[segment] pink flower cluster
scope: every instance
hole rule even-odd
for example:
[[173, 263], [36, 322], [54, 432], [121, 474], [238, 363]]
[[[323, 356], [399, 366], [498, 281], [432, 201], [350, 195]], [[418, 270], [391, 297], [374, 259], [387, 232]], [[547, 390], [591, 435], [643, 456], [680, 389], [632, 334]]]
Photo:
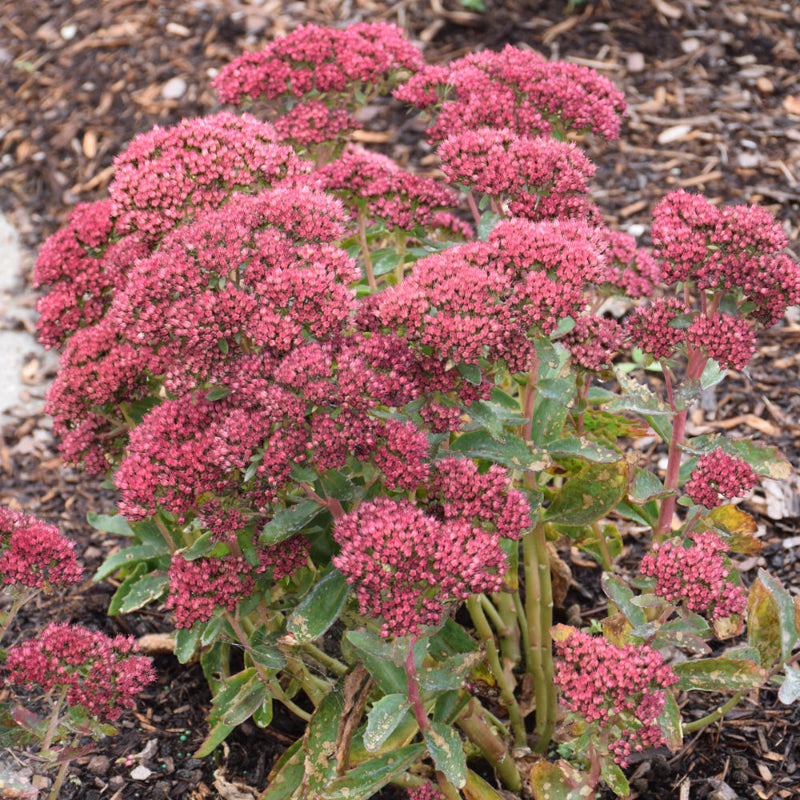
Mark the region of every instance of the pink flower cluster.
[[109, 187], [117, 231], [123, 233], [138, 231], [150, 239], [156, 238], [202, 210], [218, 208], [236, 192], [262, 188], [303, 172], [305, 168], [289, 146], [277, 144], [277, 134], [271, 126], [247, 114], [238, 116], [226, 111], [215, 115], [187, 120], [169, 129], [156, 128], [133, 139], [125, 152], [115, 158], [115, 177]]
[[0, 506], [0, 581], [7, 586], [34, 588], [64, 587], [79, 582], [82, 574], [74, 552], [74, 542], [65, 538], [55, 526], [45, 524], [34, 517]]
[[273, 42], [260, 52], [244, 54], [223, 68], [214, 83], [222, 102], [238, 104], [251, 99], [283, 101], [284, 114], [274, 122], [280, 139], [304, 146], [339, 140], [346, 133], [361, 126], [349, 109], [354, 91], [372, 87], [382, 92], [393, 85], [402, 71], [416, 72], [423, 64], [420, 51], [405, 38], [398, 27], [387, 23], [356, 23], [341, 31], [312, 25], [301, 26], [285, 37]]
[[444, 519], [466, 519], [474, 526], [484, 527], [505, 538], [518, 540], [532, 523], [528, 501], [521, 491], [512, 488], [512, 480], [507, 469], [499, 465], [492, 465], [485, 473], [480, 473], [476, 464], [471, 459], [448, 457], [436, 463], [428, 501], [432, 510], [440, 504]]
[[455, 192], [431, 179], [415, 175], [402, 169], [390, 158], [355, 146], [349, 146], [339, 158], [315, 171], [313, 177], [321, 188], [343, 198], [354, 217], [362, 210], [372, 222], [383, 222], [388, 230], [400, 228], [411, 232], [417, 226], [429, 227], [434, 224], [441, 227], [444, 220], [438, 216], [456, 204], [457, 196]]
[[687, 309], [683, 301], [677, 298], [656, 298], [647, 306], [635, 309], [626, 322], [626, 331], [632, 344], [656, 359], [668, 358], [673, 355], [679, 344], [685, 340], [685, 331], [678, 328], [671, 327], [670, 323], [679, 316], [687, 313]]
[[379, 85], [401, 70], [415, 71], [423, 66], [422, 54], [403, 34], [399, 27], [385, 23], [356, 23], [342, 30], [303, 24], [286, 36], [273, 42], [260, 52], [244, 54], [223, 68], [214, 83], [222, 102], [238, 104], [245, 98], [269, 100], [285, 96], [301, 97], [312, 92], [322, 94], [341, 93], [363, 84]]
[[718, 507], [722, 501], [720, 497], [729, 500], [739, 497], [744, 497], [756, 484], [757, 478], [751, 467], [744, 460], [727, 454], [721, 448], [717, 449], [699, 458], [697, 464], [684, 488], [693, 501], [708, 508]]
[[666, 689], [679, 680], [658, 652], [645, 645], [627, 645], [620, 647], [602, 637], [595, 637], [574, 628], [564, 640], [553, 642], [558, 660], [555, 671], [555, 681], [562, 693], [562, 700], [567, 708], [587, 721], [610, 731], [615, 740], [608, 748], [621, 766], [626, 766], [630, 754], [663, 744], [665, 740], [656, 721], [666, 702]]
[[481, 358], [506, 361], [512, 371], [525, 370], [529, 356], [528, 331], [551, 333], [562, 318], [578, 315], [586, 305], [584, 286], [596, 280], [604, 265], [602, 243], [588, 224], [575, 221], [532, 222], [522, 219], [510, 219], [499, 222], [485, 242], [467, 243], [419, 260], [403, 283], [381, 294], [377, 314], [382, 324], [392, 330], [399, 330], [410, 341], [460, 363], [477, 364]]
[[662, 276], [660, 267], [649, 252], [636, 246], [636, 241], [632, 235], [602, 227], [600, 231], [608, 246], [606, 253], [607, 265], [601, 279], [601, 287], [619, 291], [631, 298], [651, 297]]
[[656, 582], [654, 593], [672, 603], [681, 603], [691, 612], [711, 614], [714, 620], [745, 612], [747, 604], [747, 593], [745, 589], [727, 580], [730, 571], [725, 565], [723, 555], [727, 548], [717, 535], [711, 532], [693, 533], [689, 534], [693, 544], [687, 548], [678, 538], [669, 539], [660, 546], [654, 544], [653, 551], [642, 559], [640, 570], [643, 575], [655, 578]]
[[385, 619], [380, 632], [384, 636], [414, 634], [423, 626], [440, 624], [449, 604], [475, 593], [499, 590], [507, 560], [498, 543], [498, 537], [460, 518], [439, 520], [410, 501], [379, 497], [362, 505], [334, 523], [334, 538], [341, 549], [332, 561], [354, 587], [362, 614]]
[[800, 266], [780, 251], [787, 245], [787, 239], [780, 227], [766, 210], [753, 206], [732, 206], [717, 208], [701, 196], [686, 193], [682, 190], [668, 195], [654, 208], [652, 234], [656, 257], [662, 260], [663, 278], [668, 283], [692, 281], [702, 290], [741, 290], [745, 298], [755, 304], [754, 318], [766, 325], [774, 324], [781, 318], [787, 307], [800, 302]]
[[30, 691], [36, 684], [45, 692], [61, 688], [67, 688], [66, 701], [71, 707], [82, 706], [101, 721], [116, 721], [121, 715], [124, 708], [134, 708], [136, 699], [144, 686], [156, 679], [149, 658], [140, 655], [133, 637], [118, 636], [111, 638], [101, 633], [62, 623], [51, 623], [35, 638], [9, 649], [6, 665], [10, 682], [21, 685]]
[[723, 369], [731, 368], [741, 370], [748, 365], [756, 350], [756, 339], [752, 324], [746, 319], [723, 313], [701, 314], [696, 317], [686, 332], [686, 342], [696, 349], [702, 351], [718, 362]]
[[112, 261], [104, 256], [108, 247], [113, 227], [110, 200], [78, 204], [69, 216], [65, 227], [47, 239], [40, 249], [33, 275], [35, 288], [47, 284], [51, 290], [36, 303], [40, 318], [37, 324], [39, 341], [46, 348], [59, 348], [66, 338], [80, 328], [93, 324], [103, 316], [109, 303], [108, 291], [116, 281]]
[[442, 140], [452, 134], [467, 129], [490, 128], [507, 128], [522, 136], [553, 133], [563, 136], [570, 131], [591, 131], [608, 139], [617, 138], [625, 107], [623, 96], [610, 81], [588, 68], [564, 62], [548, 62], [540, 54], [507, 46], [501, 53], [488, 52], [472, 53], [445, 66], [426, 66], [394, 92], [395, 97], [418, 107], [439, 112], [436, 121], [428, 130], [431, 140]]
[[552, 219], [584, 218], [600, 221], [600, 214], [587, 199], [588, 181], [596, 168], [574, 144], [558, 141], [548, 136], [533, 138], [519, 136], [509, 129], [480, 128], [476, 130], [467, 129], [451, 134], [439, 145], [438, 152], [442, 162], [441, 167], [448, 180], [468, 187], [497, 199], [507, 199], [509, 214], [535, 220]]
[[602, 317], [595, 315], [577, 317], [574, 328], [560, 340], [569, 351], [574, 364], [587, 371], [596, 372], [609, 368], [614, 357], [621, 345], [624, 337], [624, 329], [615, 319]]
[[408, 796], [407, 800], [444, 800], [444, 797], [436, 786], [432, 782], [427, 782], [419, 786], [408, 790]]

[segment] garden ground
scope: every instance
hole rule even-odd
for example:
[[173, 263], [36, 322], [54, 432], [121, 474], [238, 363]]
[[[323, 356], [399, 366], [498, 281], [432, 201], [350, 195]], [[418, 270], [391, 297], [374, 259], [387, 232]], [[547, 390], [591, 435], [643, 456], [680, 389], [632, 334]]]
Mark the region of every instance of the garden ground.
[[[620, 142], [588, 148], [598, 166], [593, 195], [612, 225], [645, 237], [652, 206], [677, 186], [697, 190], [719, 202], [760, 202], [780, 219], [797, 257], [800, 248], [800, 6], [792, 0], [578, 0], [568, 13], [562, 0], [485, 0], [483, 12], [464, 0], [312, 0], [308, 2], [208, 0], [0, 0], [0, 206], [31, 252], [61, 224], [74, 203], [102, 198], [111, 176], [111, 160], [134, 134], [218, 109], [209, 78], [231, 58], [305, 22], [339, 25], [358, 20], [399, 22], [422, 45], [431, 63], [510, 43], [594, 67], [625, 91], [630, 109]], [[119, 734], [76, 763], [62, 797], [86, 800], [149, 798], [249, 800], [259, 794], [273, 761], [303, 730], [290, 717], [278, 717], [266, 732], [245, 724], [208, 760], [191, 758], [202, 739], [209, 698], [199, 666], [181, 667], [169, 653], [155, 654], [159, 679], [121, 725]], [[154, 636], [170, 630], [168, 615], [156, 608], [135, 616], [108, 618], [105, 613], [114, 584], [91, 582], [91, 573], [118, 542], [87, 527], [86, 511], [110, 511], [114, 499], [93, 481], [62, 465], [38, 400], [55, 365], [34, 348], [32, 341], [21, 368], [23, 392], [0, 422], [0, 500], [59, 525], [77, 544], [88, 579], [67, 596], [44, 596], [20, 618], [15, 632], [23, 639], [53, 619], [118, 633]], [[760, 692], [728, 716], [727, 722], [688, 738], [681, 752], [650, 757], [633, 767], [633, 796], [647, 799], [800, 797], [800, 711], [780, 706], [773, 692]], [[724, 429], [778, 446], [797, 467], [800, 448], [800, 322], [792, 317], [762, 335], [760, 353], [747, 373], [733, 376], [716, 397], [707, 397], [692, 416], [693, 431]], [[800, 594], [800, 498], [796, 477], [788, 488], [767, 484], [743, 505], [756, 516], [766, 549], [743, 565], [748, 579], [762, 563]], [[387, 102], [368, 109], [364, 139], [424, 172], [436, 168], [431, 155], [419, 141], [420, 125]], [[30, 333], [35, 293], [30, 286], [30, 259], [19, 284], [0, 312], [0, 332]], [[602, 602], [595, 590], [599, 570], [566, 550], [576, 580], [591, 591], [567, 596], [588, 611]], [[37, 772], [37, 764], [11, 753], [0, 759], [0, 768], [24, 776]], [[631, 531], [620, 569], [636, 563], [637, 538]], [[720, 700], [712, 696], [691, 701], [699, 716]], [[641, 454], [658, 461], [658, 451]]]

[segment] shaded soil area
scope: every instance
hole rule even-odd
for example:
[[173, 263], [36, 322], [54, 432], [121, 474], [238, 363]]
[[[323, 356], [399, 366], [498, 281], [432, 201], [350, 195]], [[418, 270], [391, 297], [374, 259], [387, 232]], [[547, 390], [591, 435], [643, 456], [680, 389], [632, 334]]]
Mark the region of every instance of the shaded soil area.
[[[422, 44], [431, 63], [509, 43], [596, 68], [625, 91], [630, 109], [620, 142], [588, 148], [598, 166], [593, 195], [611, 225], [645, 237], [652, 208], [667, 191], [680, 187], [701, 191], [718, 202], [761, 202], [780, 220], [797, 254], [800, 221], [800, 5], [790, 0], [605, 0], [575, 3], [569, 14], [561, 0], [484, 0], [484, 12], [457, 0], [316, 0], [311, 2], [178, 0], [0, 0], [0, 204], [32, 250], [60, 226], [75, 203], [102, 198], [112, 175], [111, 160], [135, 134], [219, 109], [209, 79], [233, 57], [305, 22], [339, 25], [361, 20], [397, 22]], [[209, 695], [199, 666], [184, 667], [167, 653], [155, 655], [158, 681], [143, 694], [137, 714], [126, 717], [118, 734], [75, 763], [61, 797], [86, 799], [168, 798], [246, 800], [257, 795], [277, 757], [303, 730], [291, 717], [280, 717], [264, 732], [246, 723], [208, 760], [191, 758], [205, 735]], [[87, 526], [86, 513], [112, 510], [113, 497], [84, 476], [62, 465], [46, 419], [11, 410], [11, 422], [0, 429], [0, 501], [59, 525], [77, 543], [87, 580], [68, 596], [43, 597], [21, 616], [15, 632], [23, 639], [53, 619], [137, 637], [171, 631], [168, 616], [156, 608], [128, 618], [105, 616], [114, 582], [93, 583], [89, 577], [118, 541]], [[783, 707], [771, 691], [752, 694], [726, 721], [687, 739], [682, 752], [652, 756], [631, 768], [634, 798], [791, 798], [800, 786], [800, 711]], [[762, 335], [760, 353], [746, 373], [734, 376], [692, 414], [689, 434], [722, 429], [777, 445], [797, 467], [800, 450], [800, 322], [791, 317]], [[742, 563], [746, 581], [763, 565], [800, 594], [800, 498], [796, 474], [786, 487], [764, 484], [744, 507], [757, 517], [766, 549]], [[387, 103], [377, 108], [368, 125], [373, 141], [402, 160], [428, 170], [435, 166], [414, 121]], [[579, 603], [585, 615], [600, 613], [599, 570], [567, 551], [582, 592], [573, 589], [564, 604]], [[27, 367], [29, 392], [42, 395], [51, 368], [32, 359]], [[37, 767], [12, 753], [0, 758], [0, 768], [27, 775]], [[725, 700], [714, 695], [690, 699], [698, 717]], [[628, 535], [621, 565], [635, 567], [636, 533]], [[30, 308], [36, 295], [27, 287], [14, 302]], [[0, 326], [24, 326], [25, 319], [0, 314]], [[388, 788], [378, 796], [386, 800], [403, 795]]]

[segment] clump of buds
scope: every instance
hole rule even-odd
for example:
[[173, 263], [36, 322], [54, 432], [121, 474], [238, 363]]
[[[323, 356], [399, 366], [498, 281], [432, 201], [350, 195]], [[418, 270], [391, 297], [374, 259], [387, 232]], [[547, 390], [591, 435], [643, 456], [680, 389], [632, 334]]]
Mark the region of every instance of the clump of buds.
[[711, 614], [714, 620], [743, 613], [747, 604], [747, 593], [745, 589], [728, 581], [730, 570], [725, 566], [723, 554], [727, 548], [716, 534], [710, 532], [689, 534], [693, 545], [687, 546], [676, 537], [654, 547], [653, 552], [646, 555], [641, 562], [640, 570], [643, 575], [656, 578], [655, 593], [670, 602], [683, 604], [688, 611]]
[[685, 486], [686, 492], [694, 502], [707, 508], [713, 508], [722, 504], [722, 498], [729, 500], [743, 497], [755, 486], [757, 479], [751, 467], [743, 460], [727, 454], [721, 448], [717, 449], [699, 458], [697, 464]]

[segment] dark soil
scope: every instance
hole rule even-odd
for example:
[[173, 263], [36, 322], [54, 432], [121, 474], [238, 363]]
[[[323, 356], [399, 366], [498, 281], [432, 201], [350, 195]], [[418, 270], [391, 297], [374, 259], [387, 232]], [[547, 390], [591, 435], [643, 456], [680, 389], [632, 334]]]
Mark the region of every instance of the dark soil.
[[[561, 0], [484, 0], [485, 12], [473, 12], [457, 0], [314, 0], [307, 2], [208, 0], [0, 0], [0, 204], [32, 250], [61, 225], [74, 203], [102, 198], [111, 176], [111, 160], [135, 134], [218, 108], [208, 77], [235, 56], [305, 22], [340, 25], [359, 20], [395, 20], [424, 45], [429, 62], [441, 61], [483, 48], [498, 49], [507, 43], [532, 47], [550, 57], [585, 62], [613, 80], [626, 92], [630, 114], [619, 143], [588, 147], [598, 166], [594, 196], [610, 224], [637, 234], [645, 232], [654, 203], [677, 186], [696, 189], [720, 202], [760, 202], [776, 215], [797, 250], [800, 223], [800, 5], [791, 0], [604, 0], [576, 3], [569, 14]], [[118, 734], [75, 763], [61, 797], [85, 800], [148, 798], [251, 800], [264, 788], [271, 765], [302, 730], [292, 718], [279, 716], [265, 732], [243, 724], [210, 759], [191, 758], [204, 738], [209, 695], [199, 666], [181, 666], [169, 653], [154, 656], [159, 680], [142, 695], [138, 713], [125, 718]], [[87, 526], [85, 514], [113, 509], [113, 497], [61, 463], [45, 417], [12, 410], [12, 421], [0, 429], [0, 501], [59, 525], [76, 542], [88, 579], [68, 596], [43, 597], [20, 617], [15, 634], [24, 639], [53, 619], [138, 637], [172, 630], [165, 612], [155, 609], [129, 618], [104, 615], [114, 582], [94, 584], [89, 577], [118, 541]], [[631, 768], [633, 796], [652, 799], [800, 797], [800, 711], [783, 707], [772, 691], [753, 693], [725, 722], [688, 738], [681, 752], [650, 757]], [[692, 416], [690, 433], [725, 429], [774, 444], [798, 465], [800, 390], [800, 325], [794, 316], [762, 335], [760, 354], [746, 374], [732, 378]], [[745, 507], [758, 518], [765, 550], [741, 564], [747, 581], [764, 565], [800, 595], [800, 501], [796, 474], [788, 489], [765, 487]], [[386, 132], [383, 148], [430, 168], [412, 122], [397, 114], [379, 113], [373, 129]], [[578, 602], [586, 615], [599, 610], [598, 571], [573, 553], [572, 566], [584, 592], [571, 591], [566, 604]], [[30, 775], [38, 766], [11, 752], [0, 758], [0, 770]], [[687, 714], [701, 716], [724, 699], [713, 696], [687, 698]], [[46, 366], [30, 363], [30, 393], [42, 394], [48, 375]], [[36, 295], [27, 288], [14, 302], [30, 306]], [[403, 795], [388, 788], [378, 796], [384, 800]], [[0, 316], [5, 325], [23, 325], [16, 318]], [[625, 545], [637, 547], [633, 531]]]

